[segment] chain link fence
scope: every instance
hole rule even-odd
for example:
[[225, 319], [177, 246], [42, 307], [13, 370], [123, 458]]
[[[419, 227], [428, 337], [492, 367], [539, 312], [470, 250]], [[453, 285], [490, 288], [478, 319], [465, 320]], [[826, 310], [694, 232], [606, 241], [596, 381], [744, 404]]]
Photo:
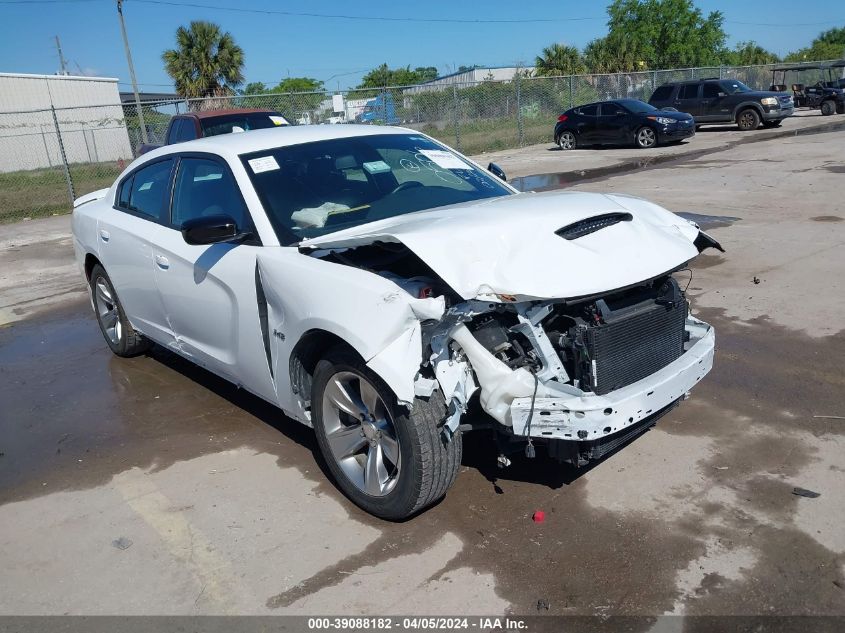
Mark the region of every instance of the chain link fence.
[[[434, 82], [415, 86], [386, 87], [378, 90], [251, 95], [142, 103], [140, 113], [135, 103], [9, 112], [0, 112], [0, 224], [71, 211], [73, 198], [110, 186], [116, 177], [137, 155], [141, 143], [163, 144], [170, 117], [180, 113], [231, 108], [268, 108], [282, 113], [292, 124], [368, 123], [402, 125], [425, 133], [469, 155], [551, 141], [556, 116], [569, 108], [588, 102], [619, 98], [633, 98], [647, 101], [654, 89], [665, 82], [713, 77], [737, 79], [755, 88], [767, 89], [772, 82], [772, 65], [737, 67], [712, 67], [553, 77], [533, 77], [519, 72], [510, 80], [486, 80], [463, 83]], [[793, 75], [790, 82], [811, 85], [823, 78], [815, 71], [806, 71], [806, 76]]]

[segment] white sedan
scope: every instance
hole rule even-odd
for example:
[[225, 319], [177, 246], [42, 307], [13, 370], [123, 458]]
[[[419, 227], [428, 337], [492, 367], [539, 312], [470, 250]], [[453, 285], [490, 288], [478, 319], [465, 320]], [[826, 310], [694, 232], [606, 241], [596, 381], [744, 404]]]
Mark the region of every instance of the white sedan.
[[482, 427], [495, 433], [499, 465], [517, 450], [532, 458], [541, 444], [549, 456], [578, 467], [599, 458], [650, 427], [711, 369], [714, 346], [713, 328], [689, 315], [687, 299], [673, 275], [707, 247], [722, 248], [694, 224], [647, 201], [627, 196], [563, 192], [517, 193], [493, 164], [488, 171], [422, 133], [400, 128], [350, 125], [293, 127], [214, 137], [156, 149], [133, 162], [110, 188], [81, 197], [74, 205], [73, 224], [75, 255], [88, 283], [95, 314], [108, 346], [120, 357], [141, 354], [155, 342], [278, 406], [284, 414], [315, 429], [319, 446], [339, 487], [355, 504], [380, 517], [400, 520], [443, 498], [460, 467], [462, 434]]

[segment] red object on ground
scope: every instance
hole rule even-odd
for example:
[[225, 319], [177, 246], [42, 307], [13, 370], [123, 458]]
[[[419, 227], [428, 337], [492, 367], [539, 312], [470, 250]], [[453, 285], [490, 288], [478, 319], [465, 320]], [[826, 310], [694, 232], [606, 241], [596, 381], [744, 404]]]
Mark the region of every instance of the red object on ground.
[[536, 510], [532, 516], [533, 521], [536, 523], [540, 523], [544, 522], [545, 518], [545, 514], [544, 511], [540, 510]]

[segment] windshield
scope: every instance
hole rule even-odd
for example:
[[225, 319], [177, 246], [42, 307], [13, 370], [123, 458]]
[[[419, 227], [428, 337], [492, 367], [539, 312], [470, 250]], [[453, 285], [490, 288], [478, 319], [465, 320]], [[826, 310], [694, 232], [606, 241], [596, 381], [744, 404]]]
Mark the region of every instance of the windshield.
[[293, 245], [303, 240], [378, 220], [451, 204], [507, 195], [513, 193], [496, 178], [424, 136], [409, 134], [380, 134], [319, 141], [256, 152], [240, 157], [282, 245]]
[[271, 128], [288, 125], [287, 120], [279, 114], [270, 112], [236, 114], [212, 117], [207, 119], [200, 119], [205, 137], [251, 130]]
[[729, 95], [739, 93], [750, 92], [753, 90], [743, 83], [739, 81], [733, 80], [728, 81], [724, 81], [720, 83], [723, 90]]
[[625, 99], [618, 102], [632, 113], [640, 113], [657, 111], [657, 108], [647, 103], [633, 99]]

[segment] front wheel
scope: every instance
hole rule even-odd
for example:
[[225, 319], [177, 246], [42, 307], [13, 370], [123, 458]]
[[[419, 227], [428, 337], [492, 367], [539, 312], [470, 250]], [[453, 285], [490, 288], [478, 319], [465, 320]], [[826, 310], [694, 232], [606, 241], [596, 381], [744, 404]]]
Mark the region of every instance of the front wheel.
[[427, 401], [417, 397], [410, 412], [398, 404], [389, 387], [348, 347], [336, 347], [317, 364], [312, 385], [312, 420], [321, 452], [338, 486], [349, 499], [367, 512], [384, 519], [399, 520], [406, 518], [441, 499], [453, 482], [461, 462], [462, 442], [460, 431], [447, 443], [439, 427], [447, 415], [443, 397], [435, 391]]
[[822, 115], [827, 116], [834, 114], [836, 111], [836, 103], [832, 100], [827, 100], [821, 103], [821, 111]]
[[643, 126], [635, 133], [635, 142], [637, 147], [645, 149], [653, 147], [657, 145], [657, 134], [651, 127]]
[[93, 267], [89, 280], [96, 317], [102, 333], [112, 352], [121, 357], [131, 357], [144, 353], [150, 346], [150, 342], [138, 332], [134, 330], [129, 322], [108, 275], [103, 267], [98, 264]]
[[753, 108], [747, 108], [739, 113], [737, 117], [737, 124], [740, 130], [745, 131], [749, 131], [757, 129], [759, 127], [761, 119], [759, 113]]
[[558, 145], [561, 150], [571, 150], [577, 148], [577, 141], [576, 137], [574, 133], [570, 131], [563, 131], [558, 138]]

